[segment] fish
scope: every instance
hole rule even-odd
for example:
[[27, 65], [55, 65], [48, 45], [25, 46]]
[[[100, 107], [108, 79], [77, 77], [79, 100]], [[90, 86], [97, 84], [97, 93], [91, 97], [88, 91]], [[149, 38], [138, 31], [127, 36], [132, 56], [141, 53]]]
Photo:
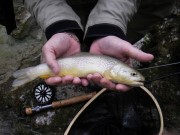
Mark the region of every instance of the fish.
[[83, 52], [81, 53], [70, 56], [58, 59], [57, 60], [60, 70], [59, 74], [57, 75], [54, 74], [46, 63], [39, 64], [39, 65], [22, 69], [18, 70], [13, 73], [13, 76], [15, 79], [12, 84], [13, 87], [18, 87], [34, 80], [38, 78], [46, 79], [50, 77], [57, 76], [58, 76], [62, 77], [67, 75], [71, 75], [74, 77], [78, 77], [83, 78], [87, 76], [88, 74], [99, 73], [104, 77], [109, 80], [115, 83], [125, 84], [125, 85], [137, 87], [144, 85], [145, 78], [144, 78], [142, 74], [128, 65], [115, 58], [109, 56], [96, 54], [92, 54]]

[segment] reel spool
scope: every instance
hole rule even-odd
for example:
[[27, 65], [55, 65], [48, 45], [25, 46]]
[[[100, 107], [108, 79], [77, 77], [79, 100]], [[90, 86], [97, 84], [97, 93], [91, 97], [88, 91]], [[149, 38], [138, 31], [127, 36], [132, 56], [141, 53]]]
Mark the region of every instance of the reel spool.
[[45, 83], [40, 83], [34, 87], [33, 94], [37, 103], [41, 105], [43, 105], [50, 104], [52, 101], [55, 95], [55, 87], [48, 85]]

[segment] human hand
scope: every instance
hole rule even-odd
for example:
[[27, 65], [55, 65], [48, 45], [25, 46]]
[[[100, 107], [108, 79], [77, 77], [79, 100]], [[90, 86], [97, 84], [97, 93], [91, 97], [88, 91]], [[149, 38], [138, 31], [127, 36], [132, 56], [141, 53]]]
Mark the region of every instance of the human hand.
[[[60, 68], [56, 60], [57, 58], [69, 56], [80, 52], [80, 44], [78, 39], [74, 34], [70, 33], [60, 33], [53, 35], [46, 43], [42, 49], [42, 55], [41, 60], [42, 62], [46, 62], [55, 75], [59, 74]], [[70, 75], [64, 77], [54, 76], [56, 77], [51, 77], [45, 80], [47, 84], [54, 85], [63, 84], [67, 84], [71, 83], [76, 84], [81, 84], [85, 86], [87, 85], [87, 80], [85, 79], [81, 79], [77, 77], [74, 77]]]
[[[117, 37], [113, 36], [106, 36], [108, 37], [101, 38], [93, 42], [90, 49], [90, 53], [97, 54], [101, 54], [111, 56], [116, 58], [128, 64], [129, 64], [130, 60], [130, 58], [132, 58], [142, 62], [146, 62], [150, 61], [155, 57], [151, 54], [148, 54], [134, 47], [128, 42]], [[114, 89], [124, 91], [126, 91], [130, 89], [130, 87], [122, 84], [116, 84], [110, 81], [105, 78], [103, 78], [100, 74], [96, 73], [94, 74], [89, 74], [87, 77], [88, 80], [97, 84], [101, 84], [100, 85], [109, 89]]]

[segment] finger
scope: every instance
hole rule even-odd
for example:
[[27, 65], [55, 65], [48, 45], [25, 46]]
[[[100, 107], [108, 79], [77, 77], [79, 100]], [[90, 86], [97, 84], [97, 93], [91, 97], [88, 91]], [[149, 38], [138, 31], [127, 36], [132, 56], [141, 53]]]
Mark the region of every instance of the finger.
[[88, 74], [87, 76], [87, 80], [91, 82], [93, 75], [92, 74]]
[[72, 83], [72, 82], [74, 78], [73, 76], [69, 75], [68, 75], [62, 78], [62, 84], [68, 84]]
[[105, 78], [102, 78], [100, 82], [103, 87], [105, 87], [109, 89], [115, 89], [115, 84]]
[[51, 77], [47, 79], [46, 78], [45, 82], [50, 85], [57, 85], [62, 83], [62, 78], [60, 77]]
[[137, 60], [142, 62], [146, 62], [150, 61], [154, 59], [154, 56], [151, 54], [146, 53], [134, 47], [130, 44], [128, 44], [124, 47], [123, 52], [123, 53], [131, 58], [133, 58]]
[[99, 73], [96, 73], [92, 74], [92, 76], [91, 81], [97, 84], [99, 84], [101, 79], [103, 78]]
[[50, 68], [53, 72], [53, 73], [58, 74], [60, 70], [60, 68], [56, 60], [55, 51], [54, 52], [53, 48], [49, 47], [48, 44], [44, 46], [42, 50], [43, 54], [44, 57], [46, 62]]
[[78, 85], [76, 84], [81, 84], [81, 79], [78, 77], [74, 77], [73, 82], [73, 84]]
[[101, 81], [102, 77], [99, 73], [95, 73], [93, 74], [89, 74], [87, 75], [87, 79], [90, 83], [95, 84], [100, 84], [100, 79]]
[[86, 87], [87, 85], [88, 87], [89, 83], [87, 79], [81, 79], [81, 81], [82, 85]]
[[129, 90], [130, 88], [131, 90], [131, 87], [121, 84], [117, 84], [115, 87], [116, 90], [120, 91], [124, 91], [124, 92]]

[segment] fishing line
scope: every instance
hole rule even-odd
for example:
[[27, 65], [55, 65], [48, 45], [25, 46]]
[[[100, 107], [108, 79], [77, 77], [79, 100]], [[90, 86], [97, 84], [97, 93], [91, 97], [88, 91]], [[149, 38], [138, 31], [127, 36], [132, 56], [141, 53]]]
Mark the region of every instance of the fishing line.
[[158, 135], [162, 135], [164, 127], [164, 123], [162, 111], [158, 102], [151, 92], [150, 93], [150, 89], [149, 91], [146, 87], [143, 86], [140, 86], [140, 88], [144, 90], [151, 98], [156, 106], [157, 109], [159, 114], [160, 120], [160, 127]]
[[174, 62], [176, 63], [171, 63], [167, 64], [159, 65], [146, 68], [136, 69], [140, 71], [141, 70], [145, 70], [150, 69], [163, 67], [175, 65], [180, 64], [180, 62]]
[[173, 73], [166, 75], [153, 79], [149, 81], [146, 81], [143, 83], [148, 84], [149, 84], [153, 82], [154, 81], [163, 79], [177, 75], [179, 75], [180, 73], [180, 72], [177, 72]]

